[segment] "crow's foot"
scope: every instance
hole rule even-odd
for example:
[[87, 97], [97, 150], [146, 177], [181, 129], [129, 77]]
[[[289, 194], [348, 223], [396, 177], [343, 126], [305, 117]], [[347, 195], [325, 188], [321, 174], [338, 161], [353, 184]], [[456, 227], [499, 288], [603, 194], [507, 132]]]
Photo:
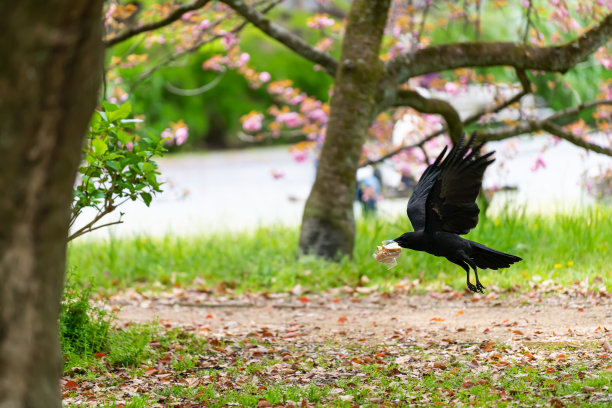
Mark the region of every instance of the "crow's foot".
[[484, 290], [485, 288], [478, 280], [476, 284], [477, 285], [475, 285], [468, 281], [467, 284], [468, 289], [471, 291], [471, 292], [484, 294]]
[[477, 287], [470, 282], [468, 280], [467, 284], [467, 288], [472, 292], [476, 292], [478, 291]]
[[476, 285], [476, 289], [478, 293], [484, 294], [484, 289], [486, 289], [481, 283], [479, 280], [477, 280]]

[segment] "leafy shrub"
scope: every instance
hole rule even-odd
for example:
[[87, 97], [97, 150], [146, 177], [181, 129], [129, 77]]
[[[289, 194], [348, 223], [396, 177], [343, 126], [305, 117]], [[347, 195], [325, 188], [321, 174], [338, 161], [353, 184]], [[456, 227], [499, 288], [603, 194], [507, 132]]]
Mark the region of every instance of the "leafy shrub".
[[101, 225], [97, 224], [101, 219], [112, 212], [125, 201], [141, 199], [148, 207], [154, 194], [161, 191], [160, 184], [157, 179], [158, 172], [154, 157], [161, 157], [165, 149], [162, 144], [162, 138], [152, 134], [143, 138], [134, 133], [134, 127], [140, 120], [127, 118], [131, 113], [131, 106], [128, 102], [120, 106], [104, 102], [102, 111], [95, 112], [91, 120], [85, 147], [85, 163], [79, 169], [79, 179], [76, 186], [71, 211], [71, 227], [86, 207], [96, 208], [97, 213], [90, 221], [69, 236], [69, 240], [104, 226], [120, 223], [121, 220]]
[[114, 316], [102, 308], [91, 304], [90, 301], [91, 289], [78, 287], [69, 280], [64, 291], [61, 304], [59, 323], [60, 342], [64, 355], [77, 355], [83, 357], [90, 357], [98, 353], [108, 351], [111, 325]]

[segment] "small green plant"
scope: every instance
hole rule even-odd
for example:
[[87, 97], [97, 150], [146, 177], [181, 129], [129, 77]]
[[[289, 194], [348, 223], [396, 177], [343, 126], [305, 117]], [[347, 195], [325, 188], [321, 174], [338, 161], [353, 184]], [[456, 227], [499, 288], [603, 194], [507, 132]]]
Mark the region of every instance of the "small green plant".
[[153, 195], [161, 191], [157, 177], [159, 173], [153, 157], [161, 157], [165, 150], [162, 137], [151, 134], [142, 138], [135, 134], [135, 126], [140, 120], [127, 118], [131, 113], [131, 104], [115, 105], [104, 101], [102, 110], [96, 112], [91, 120], [84, 150], [85, 154], [85, 163], [79, 169], [79, 177], [74, 193], [70, 224], [71, 228], [85, 208], [93, 208], [98, 212], [92, 219], [68, 237], [68, 241], [99, 228], [115, 224], [121, 223], [121, 217], [116, 221], [104, 224], [98, 224], [100, 220], [126, 201], [140, 199], [149, 207]]
[[91, 289], [79, 287], [68, 280], [62, 299], [59, 322], [60, 341], [67, 365], [76, 358], [83, 359], [108, 350], [109, 344], [111, 325], [114, 316], [101, 307], [90, 304]]
[[123, 330], [114, 330], [109, 342], [109, 352], [107, 356], [107, 361], [113, 366], [121, 366], [125, 367], [132, 366], [136, 366], [151, 357], [154, 353], [149, 345], [155, 333], [155, 325], [136, 325]]

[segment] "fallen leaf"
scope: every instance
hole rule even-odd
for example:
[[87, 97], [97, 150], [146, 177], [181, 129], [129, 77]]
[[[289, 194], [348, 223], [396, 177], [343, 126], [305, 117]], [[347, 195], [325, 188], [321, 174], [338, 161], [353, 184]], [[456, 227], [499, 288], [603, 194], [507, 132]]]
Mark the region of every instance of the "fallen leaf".
[[550, 401], [550, 403], [551, 407], [556, 408], [561, 408], [565, 407], [565, 404], [560, 400], [556, 398], [552, 398]]
[[435, 317], [431, 319], [429, 320], [435, 322], [440, 322], [444, 321], [444, 319], [437, 317]]
[[306, 296], [302, 296], [297, 299], [302, 303], [309, 303], [310, 301]]
[[79, 386], [77, 382], [72, 380], [69, 380], [64, 384], [64, 388], [67, 389], [75, 389]]
[[347, 317], [343, 316], [342, 316], [338, 318], [338, 322], [343, 323], [347, 321], [348, 320]]
[[469, 389], [476, 385], [474, 383], [470, 381], [467, 381], [463, 383], [462, 387], [468, 389]]
[[101, 358], [106, 356], [106, 354], [102, 352], [99, 352], [94, 354], [94, 358]]
[[257, 406], [259, 408], [264, 408], [271, 407], [274, 405], [268, 401], [264, 399], [262, 399], [258, 401]]

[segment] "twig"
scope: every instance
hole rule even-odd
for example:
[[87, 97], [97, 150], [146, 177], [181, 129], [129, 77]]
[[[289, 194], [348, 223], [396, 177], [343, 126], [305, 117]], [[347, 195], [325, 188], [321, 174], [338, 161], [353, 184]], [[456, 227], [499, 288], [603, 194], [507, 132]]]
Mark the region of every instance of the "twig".
[[111, 206], [106, 208], [105, 210], [100, 213], [91, 221], [83, 227], [68, 237], [67, 241], [70, 241], [84, 234], [98, 229], [104, 227], [117, 224], [124, 223], [120, 220], [94, 227], [92, 226], [98, 221], [105, 216], [114, 211], [115, 207]]
[[203, 7], [211, 0], [197, 0], [193, 2], [177, 8], [167, 16], [161, 20], [135, 27], [134, 27], [103, 41], [104, 47], [111, 47], [134, 36], [144, 32], [151, 31], [168, 25], [178, 20], [186, 13]]
[[328, 74], [334, 77], [336, 72], [338, 63], [337, 60], [327, 53], [317, 49], [306, 42], [301, 38], [290, 31], [266, 18], [263, 14], [251, 7], [241, 0], [220, 0], [233, 9], [239, 14], [270, 37], [278, 41], [304, 58], [322, 66]]
[[449, 129], [450, 136], [453, 141], [459, 140], [463, 129], [463, 124], [458, 113], [450, 103], [444, 100], [435, 98], [427, 98], [413, 90], [398, 89], [395, 93], [395, 97], [391, 99], [388, 103], [383, 102], [382, 108], [391, 107], [408, 106], [422, 113], [442, 115], [446, 123], [446, 129]]
[[210, 82], [200, 87], [193, 89], [183, 89], [176, 87], [168, 82], [164, 84], [165, 88], [170, 92], [182, 96], [194, 96], [199, 95], [212, 89], [219, 83], [224, 76], [227, 70], [223, 67], [220, 74], [217, 76]]
[[[183, 57], [188, 54], [193, 53], [200, 49], [204, 45], [211, 43], [223, 37], [223, 35], [217, 34], [205, 41], [199, 42], [182, 52], [170, 55], [168, 58], [146, 71], [137, 78], [132, 85], [132, 89], [136, 88], [139, 84], [149, 77], [158, 70], [166, 65]], [[262, 9], [261, 13], [266, 14], [283, 0], [278, 0], [270, 4]], [[242, 30], [248, 22], [244, 21], [233, 28], [229, 33], [235, 34]], [[222, 21], [221, 19], [213, 24], [213, 26], [219, 25]]]
[[[485, 114], [492, 113], [496, 113], [517, 102], [525, 95], [531, 92], [531, 83], [523, 70], [516, 69], [518, 78], [522, 86], [522, 90], [512, 98], [493, 107], [488, 107], [469, 116], [463, 120], [462, 125], [464, 127], [474, 122]], [[443, 127], [443, 128], [430, 134], [420, 141], [416, 143], [398, 148], [374, 160], [368, 160], [360, 166], [362, 167], [379, 163], [401, 152], [401, 151], [424, 146], [425, 143], [434, 138], [441, 135], [447, 131], [447, 127]]]

